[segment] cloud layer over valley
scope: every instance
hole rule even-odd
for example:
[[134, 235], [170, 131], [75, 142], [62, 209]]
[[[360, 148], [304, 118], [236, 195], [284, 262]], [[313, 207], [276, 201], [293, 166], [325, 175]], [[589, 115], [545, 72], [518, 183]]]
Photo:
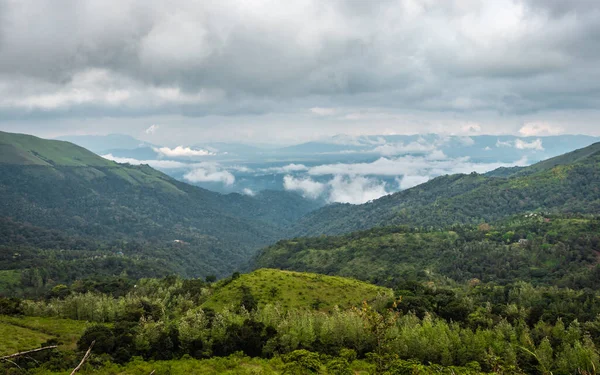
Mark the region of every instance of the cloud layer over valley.
[[[196, 147], [178, 146], [173, 148], [156, 146], [151, 148], [156, 158], [143, 160], [130, 157], [121, 157], [109, 154], [103, 157], [122, 163], [147, 164], [163, 171], [178, 179], [214, 190], [252, 195], [261, 190], [268, 189], [294, 191], [307, 198], [329, 203], [345, 203], [360, 204], [397, 191], [408, 189], [442, 175], [461, 173], [484, 173], [503, 167], [525, 166], [537, 161], [595, 142], [597, 138], [564, 136], [554, 137], [513, 137], [420, 135], [416, 136], [382, 136], [364, 137], [338, 136], [330, 138], [323, 143], [307, 143], [288, 148], [269, 150], [239, 148], [240, 154], [224, 152], [216, 146]], [[230, 145], [219, 145], [228, 149], [235, 149]]]

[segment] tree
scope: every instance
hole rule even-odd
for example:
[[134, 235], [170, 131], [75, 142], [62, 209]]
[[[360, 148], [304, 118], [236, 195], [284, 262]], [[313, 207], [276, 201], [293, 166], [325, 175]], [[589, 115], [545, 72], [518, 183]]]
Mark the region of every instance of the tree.
[[211, 274], [212, 275], [208, 275], [205, 277], [205, 281], [208, 283], [212, 283], [216, 281], [217, 279], [217, 277], [215, 275]]

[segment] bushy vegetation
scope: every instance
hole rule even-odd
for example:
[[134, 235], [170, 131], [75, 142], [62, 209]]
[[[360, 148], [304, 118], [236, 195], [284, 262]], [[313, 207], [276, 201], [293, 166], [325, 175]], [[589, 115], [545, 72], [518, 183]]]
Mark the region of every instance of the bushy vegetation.
[[[249, 370], [245, 363], [251, 363], [265, 373], [349, 373], [355, 369], [369, 373], [401, 374], [413, 371], [424, 373], [475, 373], [479, 372], [545, 374], [570, 374], [581, 370], [592, 374], [600, 364], [600, 357], [597, 349], [600, 344], [600, 294], [589, 289], [577, 290], [547, 286], [536, 286], [523, 282], [503, 286], [491, 283], [472, 283], [451, 287], [429, 282], [404, 281], [395, 286], [395, 296], [381, 295], [370, 303], [365, 301], [349, 308], [318, 309], [314, 306], [283, 307], [281, 303], [267, 303], [250, 288], [237, 294], [221, 293], [233, 302], [216, 310], [205, 306], [207, 301], [246, 276], [234, 275], [213, 285], [204, 281], [173, 278], [142, 280], [125, 294], [117, 297], [96, 292], [72, 293], [37, 301], [21, 301], [20, 310], [26, 317], [3, 318], [2, 322], [41, 331], [56, 337], [51, 328], [54, 319], [74, 318], [90, 322], [78, 338], [75, 352], [66, 348], [50, 353], [38, 364], [24, 358], [17, 363], [35, 373], [69, 368], [94, 341], [93, 356], [86, 368], [110, 373], [175, 368], [196, 368], [216, 371], [227, 362], [230, 373], [244, 373]], [[277, 271], [257, 272], [255, 277], [277, 281]], [[56, 323], [54, 330], [65, 332], [72, 323]], [[308, 279], [295, 278], [297, 284], [314, 282]], [[322, 282], [320, 292], [327, 294], [326, 284]], [[242, 353], [226, 360], [218, 358]], [[30, 343], [39, 346], [42, 338]], [[348, 280], [349, 285], [356, 285], [356, 281]]]

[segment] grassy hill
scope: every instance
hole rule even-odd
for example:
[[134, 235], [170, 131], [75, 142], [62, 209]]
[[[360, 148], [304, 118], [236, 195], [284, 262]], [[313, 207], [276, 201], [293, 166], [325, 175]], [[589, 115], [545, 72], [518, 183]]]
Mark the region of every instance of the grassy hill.
[[528, 214], [491, 226], [487, 224], [479, 226], [459, 226], [441, 231], [430, 231], [404, 227], [375, 228], [342, 236], [304, 238], [282, 241], [262, 251], [256, 259], [256, 267], [269, 267], [351, 277], [380, 284], [393, 286], [404, 280], [435, 281], [445, 281], [449, 279], [463, 283], [476, 279], [481, 281], [507, 284], [522, 281], [545, 285], [557, 285], [579, 288], [600, 286], [597, 280], [600, 270], [597, 266], [600, 247], [600, 220], [596, 218], [577, 218]]
[[230, 306], [239, 306], [243, 293], [242, 289], [247, 288], [259, 306], [267, 304], [280, 304], [284, 309], [297, 308], [304, 308], [329, 310], [335, 306], [345, 308], [360, 305], [362, 301], [371, 301], [382, 295], [389, 297], [393, 296], [391, 290], [352, 279], [334, 276], [327, 276], [310, 273], [304, 273], [271, 269], [260, 269], [251, 273], [242, 275], [216, 291], [202, 306], [218, 311]]
[[597, 213], [600, 209], [600, 142], [583, 149], [521, 169], [499, 171], [490, 175], [470, 174], [459, 174], [439, 177], [419, 186], [361, 205], [340, 204], [328, 206], [313, 212], [294, 224], [293, 230], [294, 236], [311, 236], [323, 234], [340, 234], [379, 226], [402, 225], [443, 228], [456, 223], [471, 224], [496, 221], [517, 214], [530, 211], [564, 213]]
[[3, 270], [40, 268], [42, 280], [70, 281], [88, 271], [92, 277], [101, 270], [118, 275], [124, 273], [139, 277], [177, 273], [188, 276], [225, 275], [244, 267], [256, 250], [286, 235], [285, 227], [316, 206], [295, 194], [266, 192], [253, 197], [237, 194], [223, 195], [183, 183], [145, 165], [136, 166], [108, 161], [83, 148], [64, 141], [46, 140], [27, 135], [0, 132], [0, 226]]

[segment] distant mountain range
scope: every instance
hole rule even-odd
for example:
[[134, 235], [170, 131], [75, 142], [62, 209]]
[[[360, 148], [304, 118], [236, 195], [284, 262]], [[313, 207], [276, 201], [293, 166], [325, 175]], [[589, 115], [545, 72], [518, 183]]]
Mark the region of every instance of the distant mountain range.
[[[329, 160], [333, 157], [344, 159], [363, 159], [374, 155], [391, 156], [414, 154], [426, 154], [434, 150], [442, 151], [449, 157], [469, 157], [476, 162], [490, 160], [503, 162], [518, 160], [527, 155], [534, 162], [565, 153], [598, 142], [600, 138], [583, 135], [569, 135], [530, 137], [522, 137], [509, 135], [495, 136], [491, 135], [469, 136], [448, 136], [433, 134], [423, 135], [391, 135], [353, 136], [341, 135], [285, 147], [261, 147], [237, 143], [217, 142], [193, 143], [181, 146], [197, 150], [211, 151], [220, 160], [231, 158], [250, 157], [256, 162], [256, 157], [269, 158], [309, 157], [310, 160]], [[65, 136], [57, 138], [77, 144], [98, 154], [110, 154], [120, 157], [135, 158], [141, 160], [155, 159], [163, 156], [154, 149], [162, 147], [121, 134], [112, 134], [103, 136]], [[211, 161], [216, 158], [206, 158]]]

